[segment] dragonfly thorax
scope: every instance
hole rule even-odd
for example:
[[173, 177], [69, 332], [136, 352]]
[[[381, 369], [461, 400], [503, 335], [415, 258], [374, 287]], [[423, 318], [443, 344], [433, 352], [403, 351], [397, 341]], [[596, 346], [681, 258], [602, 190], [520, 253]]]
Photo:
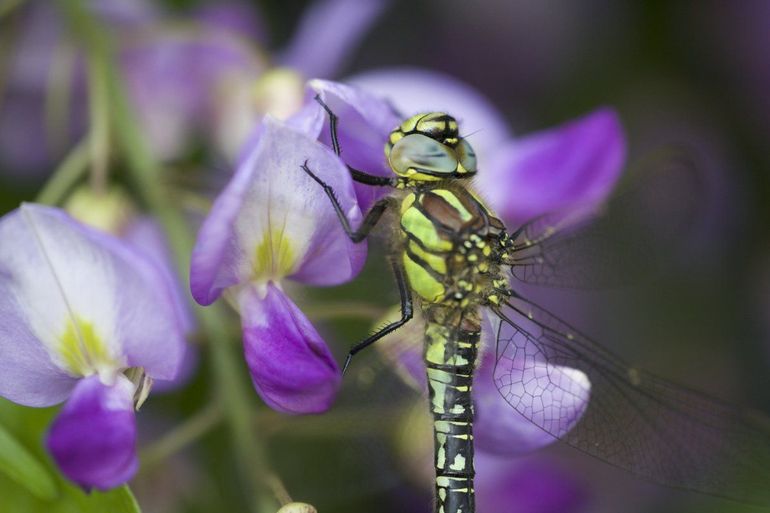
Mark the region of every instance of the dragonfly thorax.
[[504, 282], [499, 265], [500, 239], [504, 234], [504, 227], [469, 190], [462, 187], [452, 187], [443, 185], [432, 188], [422, 188], [408, 194], [402, 201], [401, 207], [400, 226], [403, 236], [403, 262], [411, 287], [426, 305], [440, 305], [455, 308], [471, 308], [487, 302], [490, 295], [494, 295], [497, 286]]
[[471, 177], [476, 173], [476, 159], [474, 151], [468, 142], [459, 135], [457, 121], [452, 117], [442, 112], [430, 112], [416, 115], [408, 119], [391, 132], [385, 148], [385, 153], [391, 168], [395, 174], [413, 184]]

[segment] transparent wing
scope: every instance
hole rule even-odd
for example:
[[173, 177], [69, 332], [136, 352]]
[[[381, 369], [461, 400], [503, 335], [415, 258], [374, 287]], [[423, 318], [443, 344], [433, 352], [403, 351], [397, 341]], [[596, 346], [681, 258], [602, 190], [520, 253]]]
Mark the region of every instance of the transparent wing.
[[685, 245], [684, 240], [690, 234], [699, 211], [708, 207], [701, 176], [689, 156], [683, 153], [667, 154], [665, 158], [653, 157], [630, 172], [625, 184], [605, 205], [588, 211], [550, 214], [539, 217], [525, 224], [512, 234], [511, 273], [518, 281], [548, 286], [593, 289], [627, 284], [659, 271], [673, 260], [673, 255]]
[[[531, 422], [570, 445], [604, 461], [659, 483], [770, 507], [770, 423], [760, 415], [742, 411], [724, 402], [674, 384], [647, 372], [631, 367], [609, 351], [546, 311], [520, 298], [511, 298], [506, 306], [496, 311], [498, 316], [492, 316], [497, 344], [497, 361], [494, 376], [496, 386], [507, 402]], [[546, 371], [532, 371], [535, 362], [545, 362]], [[580, 399], [588, 396], [587, 408]]]

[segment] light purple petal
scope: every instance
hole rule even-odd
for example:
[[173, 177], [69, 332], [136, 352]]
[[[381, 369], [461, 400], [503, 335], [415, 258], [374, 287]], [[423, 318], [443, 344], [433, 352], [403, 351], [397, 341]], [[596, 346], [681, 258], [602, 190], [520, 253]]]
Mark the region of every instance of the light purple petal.
[[307, 77], [324, 78], [333, 76], [343, 65], [358, 43], [389, 2], [385, 0], [316, 0], [304, 15], [289, 46], [280, 58], [282, 65], [300, 70]]
[[243, 325], [244, 353], [256, 390], [268, 405], [279, 411], [296, 414], [323, 412], [331, 406], [341, 384], [341, 372], [328, 348], [314, 327], [284, 293], [270, 282], [262, 291], [250, 286], [240, 294], [240, 305]]
[[[393, 176], [384, 154], [384, 149], [389, 133], [402, 121], [385, 100], [360, 88], [330, 81], [311, 80], [305, 106], [288, 122], [331, 147], [328, 118], [323, 110], [313, 98], [317, 93], [338, 117], [338, 133], [342, 159], [350, 166], [373, 175], [384, 176]], [[356, 183], [355, 188], [357, 197], [362, 210], [367, 210], [375, 200], [389, 192], [386, 188], [369, 186]]]
[[[474, 435], [478, 449], [500, 454], [520, 455], [529, 453], [537, 449], [555, 442], [555, 438], [521, 415], [503, 398], [495, 385], [492, 373], [494, 369], [493, 355], [487, 353], [474, 378], [474, 396], [475, 414]], [[546, 367], [537, 367], [542, 371]]]
[[[56, 9], [44, 2], [30, 2], [20, 10], [18, 36], [8, 48], [7, 67], [4, 72], [3, 94], [0, 100], [0, 171], [26, 178], [35, 178], [49, 173], [57, 160], [64, 155], [71, 145], [85, 131], [86, 111], [84, 77], [82, 61], [67, 44], [67, 37]], [[46, 119], [46, 109], [47, 91], [54, 72], [58, 74], [59, 81], [67, 80], [57, 91], [70, 93], [59, 100], [66, 106], [67, 117], [52, 123], [50, 118]]]
[[574, 513], [584, 511], [588, 501], [588, 492], [574, 476], [549, 461], [542, 458], [519, 459], [503, 458], [482, 451], [475, 454], [476, 484], [476, 503], [478, 511], [516, 513]]
[[159, 19], [159, 11], [156, 5], [149, 1], [145, 0], [90, 0], [87, 2], [89, 10], [101, 17], [104, 22], [108, 23], [112, 26], [128, 27], [152, 23]]
[[[73, 376], [78, 373], [67, 362], [61, 347], [67, 329], [73, 325], [89, 326], [105, 353], [84, 372], [113, 372], [129, 366], [143, 367], [152, 378], [170, 379], [175, 376], [184, 348], [181, 326], [163, 276], [147, 258], [137, 253], [116, 238], [80, 224], [58, 209], [31, 204], [26, 204], [0, 219], [0, 270], [4, 312], [11, 324], [3, 323], [4, 336], [0, 343], [6, 356], [24, 361], [40, 354], [34, 341], [48, 352], [49, 358], [41, 360], [41, 368], [48, 368], [50, 361]], [[50, 391], [46, 397], [14, 398], [20, 402], [52, 402], [58, 392]], [[16, 339], [14, 333], [24, 335]]]
[[225, 288], [241, 283], [287, 277], [312, 285], [335, 285], [349, 280], [359, 272], [365, 259], [366, 245], [352, 243], [345, 234], [330, 202], [320, 186], [300, 168], [306, 160], [313, 171], [333, 188], [352, 225], [357, 226], [361, 219], [348, 171], [329, 149], [310, 138], [270, 118], [265, 118], [261, 135], [239, 167], [230, 183], [218, 198], [200, 230], [192, 256], [191, 271], [191, 289], [195, 300], [204, 305], [212, 303]]
[[203, 27], [196, 31], [162, 29], [136, 38], [132, 44], [125, 44], [119, 56], [130, 98], [136, 109], [147, 139], [158, 157], [165, 159], [177, 158], [189, 145], [193, 136], [208, 136], [211, 128], [209, 124], [220, 89], [233, 80], [247, 82], [255, 80], [264, 69], [265, 65], [253, 48], [238, 36], [221, 30]]
[[[67, 397], [76, 382], [75, 378], [69, 375], [51, 360], [49, 353], [33, 332], [17, 299], [10, 291], [14, 286], [15, 278], [6, 267], [4, 262], [0, 262], [0, 395], [14, 402], [28, 406], [42, 407], [59, 403]], [[4, 232], [0, 224], [0, 238]]]
[[196, 12], [196, 17], [205, 26], [217, 28], [263, 44], [267, 42], [268, 36], [261, 13], [256, 12], [256, 4], [237, 1], [224, 1], [211, 4], [205, 4], [199, 7]]
[[626, 146], [623, 130], [616, 112], [609, 108], [600, 108], [594, 112], [550, 130], [537, 133], [510, 142], [493, 156], [487, 167], [479, 172], [476, 183], [490, 204], [502, 218], [510, 223], [522, 222], [545, 213], [572, 209], [602, 201], [611, 191], [622, 171], [625, 162]]
[[46, 443], [48, 449], [64, 475], [88, 491], [93, 488], [105, 490], [121, 485], [131, 479], [138, 469], [138, 460], [136, 454], [136, 426], [133, 405], [134, 386], [121, 374], [113, 385], [104, 385], [96, 375], [79, 381], [70, 398], [51, 426]]
[[174, 265], [170, 248], [161, 228], [153, 218], [147, 216], [137, 217], [137, 218], [124, 228], [121, 238], [140, 250], [151, 259], [163, 275], [171, 293], [178, 317], [181, 321], [185, 333], [191, 333], [195, 327], [195, 320], [187, 284], [182, 284]]
[[504, 117], [487, 98], [470, 86], [447, 74], [425, 69], [398, 67], [365, 72], [348, 78], [346, 82], [360, 87], [389, 101], [405, 118], [421, 112], [438, 111], [448, 113], [458, 119], [461, 134], [467, 137], [478, 157], [478, 167], [481, 173], [485, 172], [492, 152], [500, 145], [511, 137], [510, 130]]
[[[474, 432], [477, 448], [499, 454], [524, 454], [549, 444], [568, 433], [580, 420], [587, 408], [591, 392], [591, 384], [587, 375], [578, 369], [553, 364], [545, 361], [539, 348], [518, 330], [503, 322], [491, 311], [487, 310], [482, 339], [488, 350], [482, 354], [482, 359], [474, 377], [474, 400], [476, 419]], [[507, 342], [497, 349], [491, 336], [498, 333]], [[521, 329], [527, 330], [533, 329], [522, 320]]]

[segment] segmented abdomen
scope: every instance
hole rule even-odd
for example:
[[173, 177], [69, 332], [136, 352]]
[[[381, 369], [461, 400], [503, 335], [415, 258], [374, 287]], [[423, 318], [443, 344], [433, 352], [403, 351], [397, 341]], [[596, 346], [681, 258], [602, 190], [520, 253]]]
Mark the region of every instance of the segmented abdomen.
[[475, 509], [474, 503], [473, 428], [472, 382], [480, 334], [478, 328], [467, 329], [448, 327], [444, 323], [428, 322], [426, 329], [426, 361], [431, 411], [434, 424], [434, 460], [436, 472], [436, 513], [473, 513]]

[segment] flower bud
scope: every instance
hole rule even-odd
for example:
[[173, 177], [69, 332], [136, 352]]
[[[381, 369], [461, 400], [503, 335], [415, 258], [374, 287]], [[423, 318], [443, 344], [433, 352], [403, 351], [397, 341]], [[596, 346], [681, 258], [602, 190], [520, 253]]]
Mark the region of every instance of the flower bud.
[[313, 506], [309, 504], [296, 502], [291, 503], [287, 504], [280, 508], [277, 513], [317, 513], [317, 509]]
[[135, 217], [136, 209], [128, 194], [122, 188], [112, 187], [104, 193], [98, 193], [87, 187], [79, 187], [66, 200], [64, 208], [69, 214], [79, 221], [119, 237], [127, 224]]

